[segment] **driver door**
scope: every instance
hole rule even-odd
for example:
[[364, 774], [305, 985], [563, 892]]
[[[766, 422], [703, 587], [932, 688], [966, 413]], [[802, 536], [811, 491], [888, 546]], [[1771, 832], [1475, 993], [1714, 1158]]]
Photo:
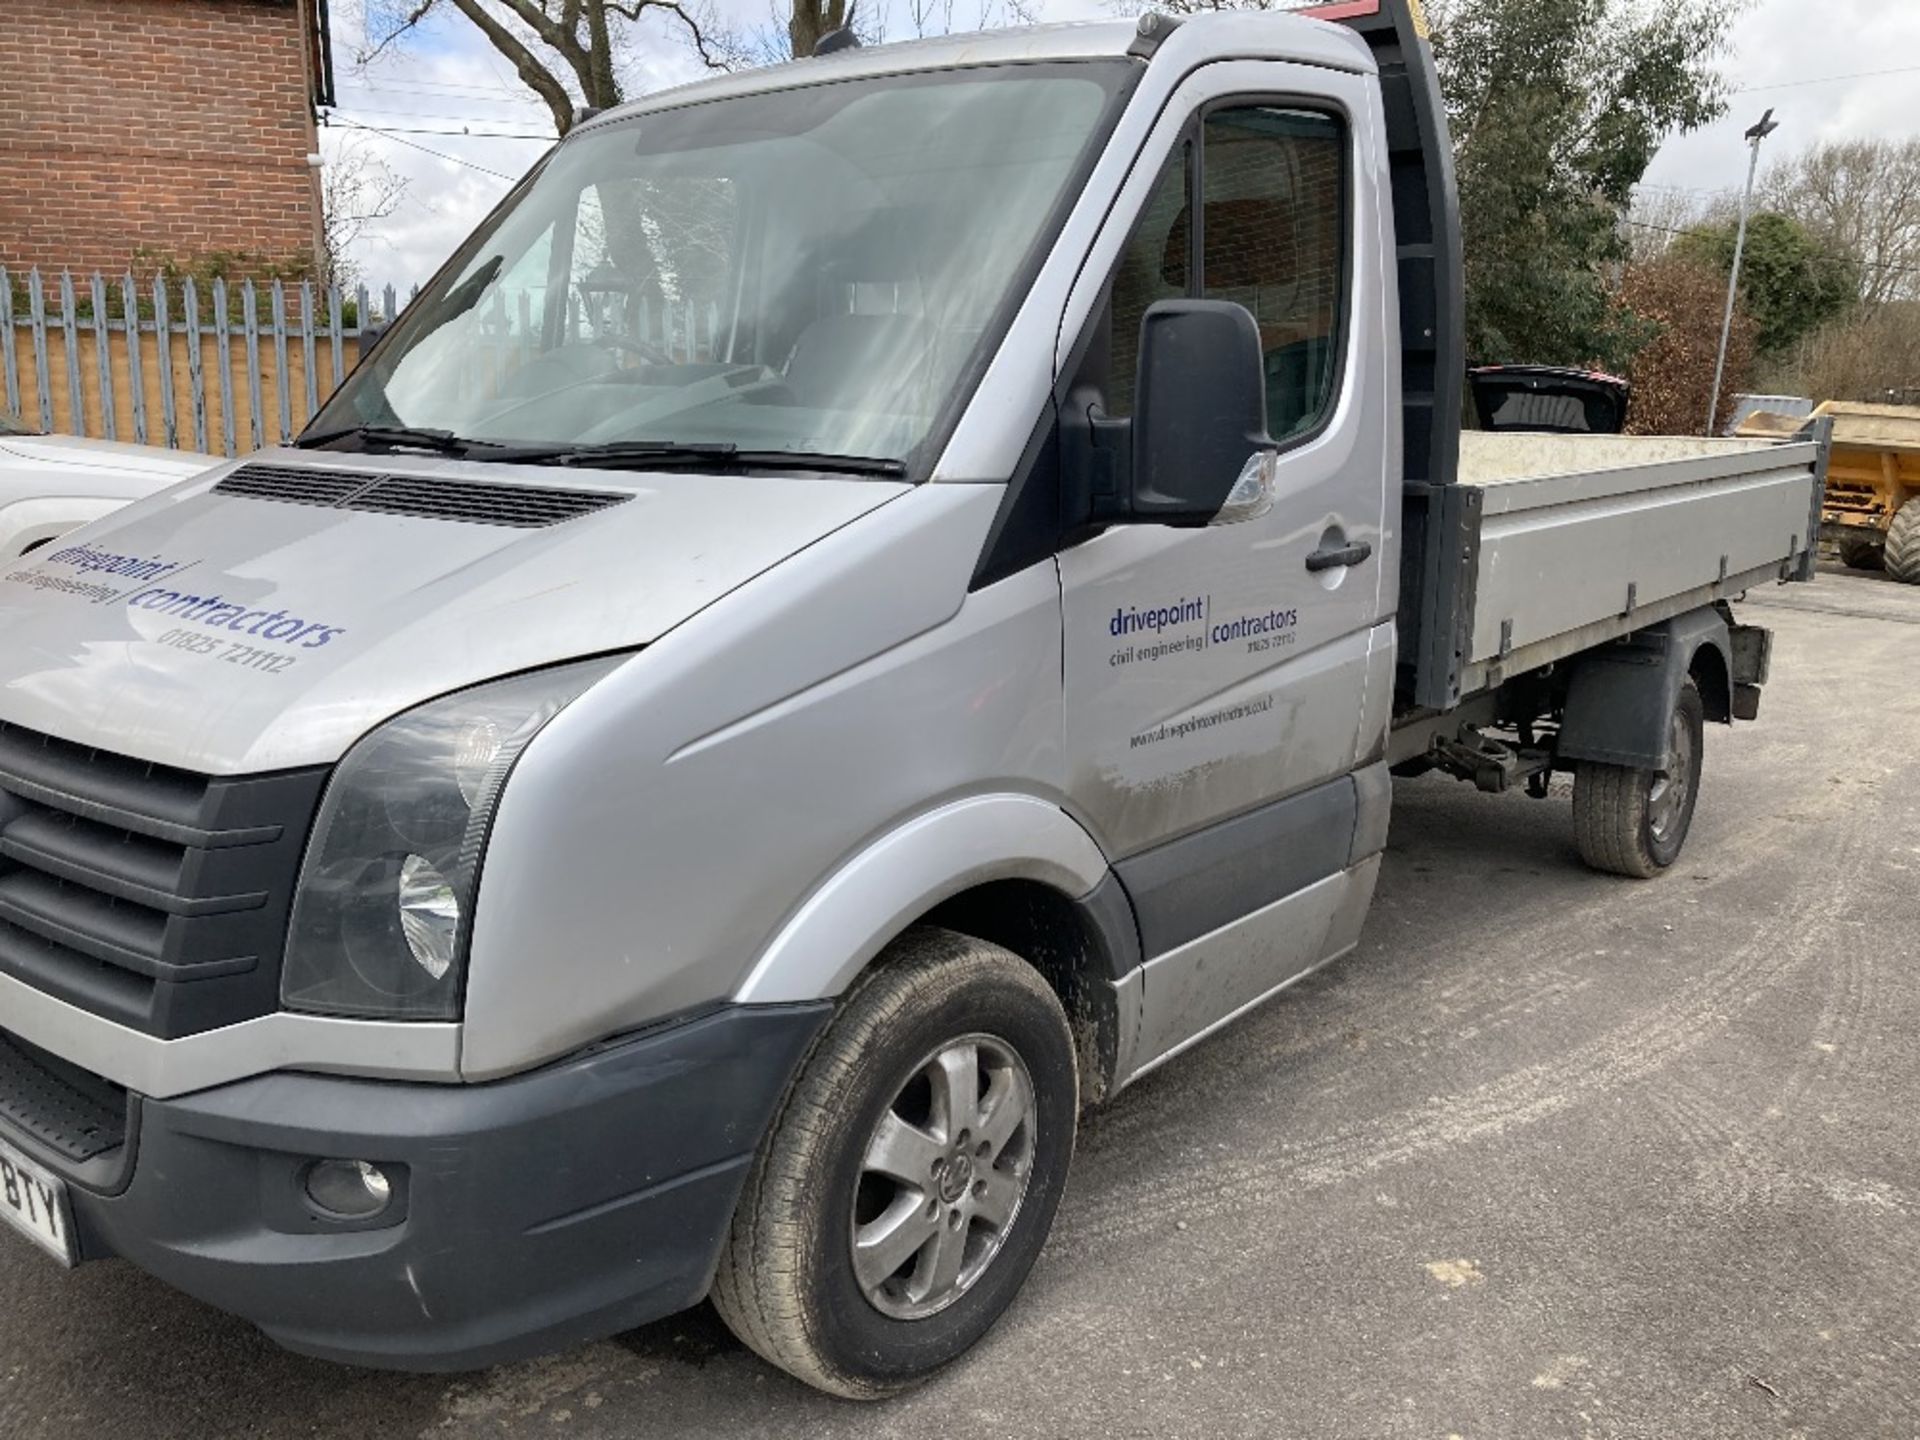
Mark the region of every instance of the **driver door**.
[[1253, 518], [1199, 528], [1123, 524], [1061, 554], [1070, 797], [1108, 850], [1135, 903], [1147, 960], [1138, 1059], [1149, 1064], [1288, 981], [1329, 953], [1347, 896], [1339, 884], [1355, 826], [1354, 771], [1369, 684], [1390, 683], [1392, 584], [1384, 563], [1388, 476], [1397, 474], [1397, 386], [1377, 317], [1390, 313], [1393, 293], [1367, 232], [1377, 201], [1358, 157], [1371, 155], [1376, 116], [1364, 78], [1285, 64], [1248, 62], [1206, 67], [1169, 109], [1082, 274], [1087, 327], [1066, 370], [1074, 381], [1104, 368], [1107, 411], [1131, 413], [1140, 316], [1153, 301], [1189, 295], [1246, 305], [1259, 324], [1267, 385], [1268, 432], [1281, 446], [1271, 508]]

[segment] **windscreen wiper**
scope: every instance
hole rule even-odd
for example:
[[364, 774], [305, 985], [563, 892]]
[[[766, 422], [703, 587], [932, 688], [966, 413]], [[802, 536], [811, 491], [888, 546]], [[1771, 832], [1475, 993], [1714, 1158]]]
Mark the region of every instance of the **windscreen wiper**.
[[812, 471], [903, 479], [908, 475], [908, 467], [903, 461], [878, 457], [786, 450], [739, 451], [734, 458], [739, 465], [754, 469]]
[[686, 443], [665, 441], [637, 440], [590, 444], [519, 445], [501, 444], [480, 457], [490, 462], [616, 468], [635, 466], [714, 463], [730, 462], [739, 450], [733, 443]]
[[639, 469], [666, 467], [708, 466], [727, 469], [789, 470], [904, 478], [908, 469], [902, 461], [882, 458], [787, 450], [744, 450], [732, 443], [637, 440], [591, 444], [517, 447], [503, 444], [473, 458], [499, 463], [544, 464], [580, 468]]
[[465, 456], [473, 446], [488, 443], [464, 440], [447, 430], [412, 427], [362, 424], [301, 436], [292, 443], [299, 448], [327, 448], [342, 440], [357, 440], [367, 445], [395, 448], [416, 448], [454, 456]]

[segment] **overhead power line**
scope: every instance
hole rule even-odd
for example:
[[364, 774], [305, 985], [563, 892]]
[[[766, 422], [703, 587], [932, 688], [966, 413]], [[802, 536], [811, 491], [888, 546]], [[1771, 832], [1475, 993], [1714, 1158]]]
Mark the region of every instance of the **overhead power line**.
[[422, 115], [416, 118], [435, 120], [462, 125], [460, 129], [428, 128], [424, 127], [353, 121], [335, 110], [334, 117], [342, 124], [357, 124], [359, 128], [374, 130], [380, 133], [437, 136], [445, 138], [482, 138], [553, 142], [557, 137], [550, 133], [469, 128], [469, 124], [481, 125], [491, 123], [480, 119], [467, 122], [451, 117]]
[[1729, 187], [1711, 188], [1691, 187], [1643, 180], [1635, 185], [1635, 191], [1648, 190], [1687, 196], [1715, 199], [1736, 195], [1737, 191]]
[[[330, 107], [336, 112], [345, 112], [362, 118], [363, 123], [388, 124], [395, 122], [428, 123], [462, 127], [518, 126], [527, 122], [527, 117], [512, 115], [480, 116], [439, 112], [428, 110], [400, 110], [352, 105]], [[500, 133], [522, 138], [556, 138], [550, 133], [543, 135], [517, 129]]]
[[[519, 177], [503, 173], [467, 159], [438, 150], [409, 139], [397, 128], [367, 125], [338, 115], [329, 116], [329, 122], [387, 137], [396, 143], [432, 156], [511, 183], [515, 182]], [[552, 138], [548, 137], [499, 137], [504, 138]], [[436, 134], [447, 133], [429, 131], [423, 133]], [[449, 138], [467, 138], [455, 135]]]
[[424, 91], [525, 104], [540, 104], [538, 97], [527, 93], [522, 89], [518, 91], [497, 80], [485, 85], [410, 80], [403, 84], [354, 77], [339, 81], [341, 88], [380, 93], [416, 95]]
[[[1628, 218], [1622, 222], [1630, 227], [1663, 233], [1679, 237], [1713, 238], [1713, 232], [1696, 229], [1679, 228]], [[1864, 268], [1883, 270], [1891, 274], [1906, 275], [1920, 274], [1920, 267], [1898, 265], [1890, 262], [1878, 261], [1857, 257], [1851, 257]]]
[[1920, 73], [1920, 66], [1908, 66], [1832, 76], [1801, 79], [1745, 87], [1731, 92], [1735, 94], [1749, 94], [1782, 89], [1793, 88], [1909, 74]]

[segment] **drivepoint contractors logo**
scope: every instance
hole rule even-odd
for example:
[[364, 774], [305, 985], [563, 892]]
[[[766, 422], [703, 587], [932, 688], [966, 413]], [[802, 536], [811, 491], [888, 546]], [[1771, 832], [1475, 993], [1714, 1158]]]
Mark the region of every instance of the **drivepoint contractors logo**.
[[344, 632], [345, 628], [307, 620], [282, 608], [270, 611], [230, 602], [217, 594], [204, 596], [152, 586], [127, 599], [128, 608], [151, 611], [217, 630], [225, 630], [304, 649], [320, 648]]
[[[1107, 664], [1114, 668], [1159, 664], [1181, 656], [1209, 657], [1201, 663], [1239, 668], [1244, 678], [1268, 668], [1280, 657], [1269, 652], [1288, 650], [1297, 644], [1300, 615], [1297, 608], [1227, 606], [1227, 615], [1216, 617], [1211, 593], [1175, 597], [1145, 605], [1120, 604], [1106, 626], [1111, 642]], [[1271, 693], [1261, 693], [1230, 704], [1173, 718], [1129, 737], [1130, 749], [1153, 747], [1269, 713], [1275, 704]]]
[[1294, 645], [1299, 618], [1298, 609], [1262, 609], [1236, 614], [1216, 622], [1213, 616], [1212, 594], [1199, 594], [1143, 607], [1123, 604], [1116, 609], [1107, 626], [1110, 637], [1131, 642], [1111, 648], [1107, 664], [1113, 667], [1156, 662], [1181, 653], [1201, 653], [1219, 646], [1242, 645], [1248, 654]]
[[201, 562], [176, 560], [160, 555], [121, 554], [81, 544], [34, 556], [35, 564], [6, 574], [5, 581], [42, 592], [76, 598], [97, 605], [120, 604], [126, 608], [183, 622], [159, 637], [161, 643], [196, 653], [214, 653], [223, 641], [233, 642], [234, 653], [224, 658], [270, 671], [285, 667], [264, 662], [267, 654], [244, 642], [258, 641], [287, 650], [318, 650], [345, 634], [345, 628], [284, 607], [270, 608], [230, 599], [216, 590], [183, 585], [182, 578]]

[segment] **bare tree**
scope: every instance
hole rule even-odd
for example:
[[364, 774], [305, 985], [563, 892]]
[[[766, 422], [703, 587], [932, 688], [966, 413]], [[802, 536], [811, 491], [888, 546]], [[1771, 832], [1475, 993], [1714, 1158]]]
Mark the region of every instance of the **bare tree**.
[[823, 37], [852, 23], [855, 7], [849, 0], [793, 0], [786, 28], [790, 55], [797, 58], [812, 55], [817, 44]]
[[1828, 326], [1807, 338], [1760, 377], [1765, 388], [1826, 399], [1912, 405], [1920, 402], [1920, 301], [1892, 300], [1878, 306], [1861, 308], [1848, 318]]
[[1116, 0], [1114, 8], [1124, 14], [1135, 14], [1147, 11], [1182, 15], [1201, 14], [1219, 11], [1266, 10], [1277, 8], [1290, 8], [1298, 0]]
[[1654, 186], [1643, 186], [1636, 189], [1629, 209], [1623, 221], [1630, 264], [1645, 264], [1663, 257], [1676, 240], [1695, 230], [1712, 225], [1717, 218], [1715, 206], [1695, 192]]
[[346, 141], [325, 164], [322, 171], [322, 204], [326, 278], [333, 284], [354, 278], [355, 266], [347, 254], [370, 225], [391, 215], [403, 200], [410, 181], [394, 173], [380, 158], [369, 151], [364, 140], [357, 138]]
[[1920, 298], [1920, 137], [1903, 140], [1874, 139], [1822, 144], [1774, 167], [1766, 179], [1766, 197], [1769, 208], [1792, 216], [1861, 264], [1863, 300], [1873, 307], [1897, 299]]
[[836, 30], [851, 26], [863, 43], [879, 43], [889, 39], [916, 38], [1003, 26], [1035, 23], [1038, 14], [1030, 0], [902, 0], [905, 11], [902, 24], [896, 29], [892, 0], [790, 0], [785, 27], [785, 48], [761, 47], [760, 59], [766, 63], [812, 55], [820, 39]]
[[640, 46], [642, 21], [665, 21], [709, 69], [728, 69], [742, 60], [740, 42], [720, 20], [711, 0], [367, 0], [368, 48], [359, 58], [364, 64], [400, 42], [437, 11], [451, 9], [470, 22], [513, 67], [518, 77], [545, 103], [560, 135], [572, 129], [583, 109], [613, 106], [625, 98], [622, 68]]

